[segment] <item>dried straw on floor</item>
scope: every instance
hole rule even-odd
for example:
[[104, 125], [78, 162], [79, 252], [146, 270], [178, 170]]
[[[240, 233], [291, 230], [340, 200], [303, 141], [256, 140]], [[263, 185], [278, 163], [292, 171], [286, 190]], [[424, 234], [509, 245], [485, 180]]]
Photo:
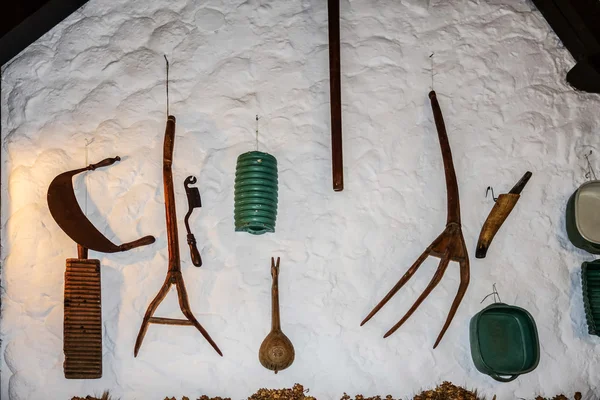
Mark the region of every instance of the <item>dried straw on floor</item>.
[[293, 388], [289, 389], [267, 389], [261, 388], [254, 394], [247, 399], [249, 400], [316, 400], [314, 397], [305, 395], [308, 391], [301, 385], [296, 383]]
[[[411, 400], [487, 400], [483, 397], [478, 396], [477, 391], [471, 391], [459, 386], [454, 385], [450, 382], [444, 382], [432, 390], [428, 390], [414, 396]], [[299, 384], [295, 384], [293, 388], [275, 389], [269, 389], [261, 388], [254, 394], [247, 399], [249, 400], [316, 400], [316, 398], [306, 394], [310, 391]], [[401, 399], [395, 399], [390, 395], [383, 397], [379, 396], [369, 397], [365, 397], [359, 393], [353, 398], [345, 393], [340, 400], [403, 400]], [[101, 398], [89, 396], [84, 398], [80, 397], [74, 397], [70, 400], [118, 400], [109, 396], [109, 392], [104, 392]], [[564, 395], [559, 395], [551, 398], [536, 397], [535, 400], [572, 400]], [[196, 400], [231, 400], [230, 398], [214, 397], [203, 395]], [[580, 392], [574, 394], [574, 400], [582, 400], [582, 396]], [[174, 397], [166, 397], [165, 400], [178, 400]], [[193, 400], [184, 396], [181, 400]], [[495, 395], [491, 400], [498, 400]]]
[[105, 391], [101, 397], [100, 398], [89, 396], [89, 395], [84, 398], [80, 397], [74, 397], [70, 400], [118, 400], [111, 397], [110, 396], [108, 391]]
[[[413, 400], [486, 400], [484, 398], [477, 396], [477, 391], [470, 391], [461, 387], [456, 386], [449, 382], [444, 382], [433, 390], [424, 391], [413, 398]], [[384, 399], [380, 396], [370, 397], [365, 397], [362, 395], [356, 395], [354, 400], [396, 400], [391, 395], [387, 395]], [[351, 397], [346, 394], [340, 400], [351, 400]]]

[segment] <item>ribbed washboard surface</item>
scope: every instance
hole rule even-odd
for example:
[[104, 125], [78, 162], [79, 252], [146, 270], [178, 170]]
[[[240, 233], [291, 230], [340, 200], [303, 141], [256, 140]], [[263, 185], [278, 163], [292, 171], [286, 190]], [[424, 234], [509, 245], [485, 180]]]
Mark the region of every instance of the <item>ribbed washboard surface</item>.
[[100, 260], [82, 259], [66, 259], [64, 303], [64, 350], [65, 358], [64, 367], [65, 379], [93, 379], [102, 377], [102, 334]]

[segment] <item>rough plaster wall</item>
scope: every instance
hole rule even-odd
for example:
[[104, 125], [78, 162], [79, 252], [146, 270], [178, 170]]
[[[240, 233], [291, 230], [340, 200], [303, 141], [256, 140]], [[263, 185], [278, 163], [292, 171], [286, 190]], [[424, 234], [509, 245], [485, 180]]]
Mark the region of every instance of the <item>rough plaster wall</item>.
[[[600, 143], [599, 96], [576, 93], [564, 84], [564, 75], [574, 62], [530, 1], [342, 0], [342, 89], [346, 191], [337, 194], [331, 190], [326, 2], [318, 0], [289, 1], [93, 0], [11, 61], [2, 69], [2, 284], [2, 399], [63, 399], [110, 389], [121, 399], [208, 394], [243, 398], [261, 387], [285, 387], [299, 381], [319, 398], [338, 399], [344, 392], [403, 396], [448, 379], [505, 399], [579, 390], [600, 390], [598, 339], [587, 334], [580, 291], [579, 264], [594, 257], [570, 246], [563, 229], [567, 197], [584, 181], [583, 151], [596, 148], [592, 161], [597, 169]], [[89, 162], [120, 154], [122, 162], [76, 180], [81, 204], [87, 187], [89, 218], [116, 243], [154, 233], [156, 244], [119, 255], [90, 254], [103, 262], [104, 377], [93, 381], [67, 381], [62, 376], [63, 275], [65, 259], [76, 255], [75, 246], [50, 217], [45, 198], [48, 185], [57, 173], [85, 165], [84, 140], [95, 139], [89, 147]], [[137, 360], [133, 358], [133, 344], [145, 309], [165, 278], [167, 254], [161, 170], [165, 112], [163, 53], [171, 59], [171, 110], [178, 120], [174, 169], [181, 239], [186, 202], [182, 182], [188, 174], [198, 175], [204, 207], [191, 218], [205, 264], [196, 270], [188, 260], [186, 243], [180, 239], [184, 273], [193, 310], [226, 355], [221, 359], [192, 327], [151, 326]], [[470, 251], [472, 273], [469, 291], [438, 350], [431, 350], [458, 284], [458, 267], [453, 264], [434, 293], [396, 334], [384, 340], [381, 335], [399, 319], [429, 281], [437, 262], [432, 258], [382, 312], [360, 329], [360, 321], [444, 226], [446, 202], [442, 163], [427, 94], [431, 84], [429, 54], [435, 52], [435, 86], [448, 125], [461, 194], [464, 233]], [[528, 309], [537, 321], [541, 343], [541, 361], [538, 369], [509, 384], [498, 384], [475, 370], [469, 354], [468, 323], [495, 281], [504, 301]], [[261, 114], [260, 147], [279, 159], [280, 193], [277, 233], [258, 237], [233, 232], [233, 179], [236, 155], [253, 148], [254, 114]], [[270, 328], [269, 256], [282, 256], [281, 289], [283, 328], [296, 347], [296, 362], [277, 376], [261, 367], [257, 359], [258, 347]], [[527, 169], [535, 173], [521, 200], [484, 260], [473, 258], [477, 234], [493, 203], [483, 195], [488, 184], [505, 193]], [[179, 317], [174, 293], [156, 314]]]

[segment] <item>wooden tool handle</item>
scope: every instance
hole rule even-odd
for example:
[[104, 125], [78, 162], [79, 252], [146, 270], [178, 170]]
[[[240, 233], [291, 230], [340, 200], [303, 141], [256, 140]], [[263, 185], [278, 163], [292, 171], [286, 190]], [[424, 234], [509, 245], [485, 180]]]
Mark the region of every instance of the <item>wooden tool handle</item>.
[[175, 116], [169, 115], [167, 120], [163, 150], [163, 179], [165, 202], [166, 219], [169, 260], [169, 271], [181, 271], [179, 248], [176, 209], [173, 179], [172, 169], [176, 122]]
[[87, 259], [88, 257], [88, 248], [85, 247], [79, 244], [77, 244], [78, 259]]
[[528, 171], [523, 175], [523, 176], [515, 185], [511, 190], [509, 193], [516, 194], [520, 194], [528, 182], [532, 175], [532, 172]]
[[436, 127], [440, 144], [444, 168], [447, 192], [447, 223], [456, 223], [460, 225], [460, 210], [458, 185], [455, 171], [453, 163], [451, 150], [443, 117], [440, 106], [437, 99], [435, 91], [432, 90], [429, 94], [429, 96], [432, 107]]
[[340, 7], [339, 0], [328, 0], [329, 61], [330, 77], [330, 100], [331, 122], [332, 154], [332, 164], [333, 186], [334, 191], [342, 191], [344, 188], [343, 165], [342, 132], [341, 90], [340, 63]]
[[94, 170], [98, 168], [109, 166], [121, 160], [119, 156], [117, 156], [113, 158], [107, 158], [99, 162], [94, 164], [90, 164], [87, 168], [87, 170]]
[[150, 235], [148, 235], [136, 240], [131, 242], [125, 243], [119, 246], [120, 251], [127, 251], [134, 248], [143, 246], [151, 244], [155, 242], [155, 237]]
[[272, 283], [272, 331], [280, 331], [281, 329], [280, 319], [279, 298], [278, 286], [279, 266], [279, 259], [278, 257], [276, 265], [273, 258], [271, 260], [271, 273], [273, 282]]
[[515, 206], [521, 195], [509, 193], [507, 194], [501, 194], [498, 198], [495, 204], [487, 218], [483, 226], [478, 240], [476, 252], [476, 258], [485, 258], [488, 249], [494, 237]]
[[187, 240], [190, 250], [190, 255], [192, 262], [196, 267], [200, 267], [202, 264], [202, 260], [199, 252], [196, 245], [196, 241], [194, 235], [195, 234], [188, 234], [187, 236]]

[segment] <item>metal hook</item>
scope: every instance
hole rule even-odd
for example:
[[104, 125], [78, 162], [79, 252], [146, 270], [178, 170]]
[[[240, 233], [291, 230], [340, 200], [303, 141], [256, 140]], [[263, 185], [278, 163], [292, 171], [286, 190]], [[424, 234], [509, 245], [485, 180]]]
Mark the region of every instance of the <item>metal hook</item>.
[[259, 132], [259, 119], [260, 119], [258, 114], [256, 114], [256, 131], [255, 129], [256, 137], [256, 151], [258, 151], [259, 139], [258, 140]]
[[489, 191], [493, 192], [492, 193], [492, 198], [494, 202], [496, 202], [498, 198], [495, 196], [493, 188], [494, 187], [488, 186], [486, 190], [486, 194], [485, 196], [487, 199]]
[[[85, 163], [84, 165], [88, 166], [88, 148], [90, 144], [94, 142], [95, 138], [90, 138], [92, 139], [84, 138], [85, 144]], [[88, 209], [88, 192], [86, 188], [85, 192], [85, 196], [84, 205], [85, 215], [87, 215]], [[87, 183], [87, 175], [83, 178]]]
[[434, 53], [433, 51], [429, 57], [431, 62], [431, 90], [433, 90], [434, 82], [434, 63], [433, 59]]
[[584, 155], [584, 158], [585, 156], [587, 162], [588, 170], [585, 175], [585, 178], [588, 179], [593, 176], [594, 180], [597, 180], [597, 178], [594, 170], [589, 159], [589, 157], [592, 153], [592, 151], [591, 149], [589, 153]]
[[[484, 302], [488, 297], [493, 296], [494, 296], [494, 303], [502, 302], [499, 294], [496, 288], [496, 283], [494, 283], [493, 286], [493, 292], [485, 296], [480, 303], [480, 304]], [[496, 301], [496, 296], [499, 299], [497, 300]]]
[[164, 57], [166, 64], [166, 100], [167, 116], [169, 116], [169, 61], [166, 55], [164, 55]]

